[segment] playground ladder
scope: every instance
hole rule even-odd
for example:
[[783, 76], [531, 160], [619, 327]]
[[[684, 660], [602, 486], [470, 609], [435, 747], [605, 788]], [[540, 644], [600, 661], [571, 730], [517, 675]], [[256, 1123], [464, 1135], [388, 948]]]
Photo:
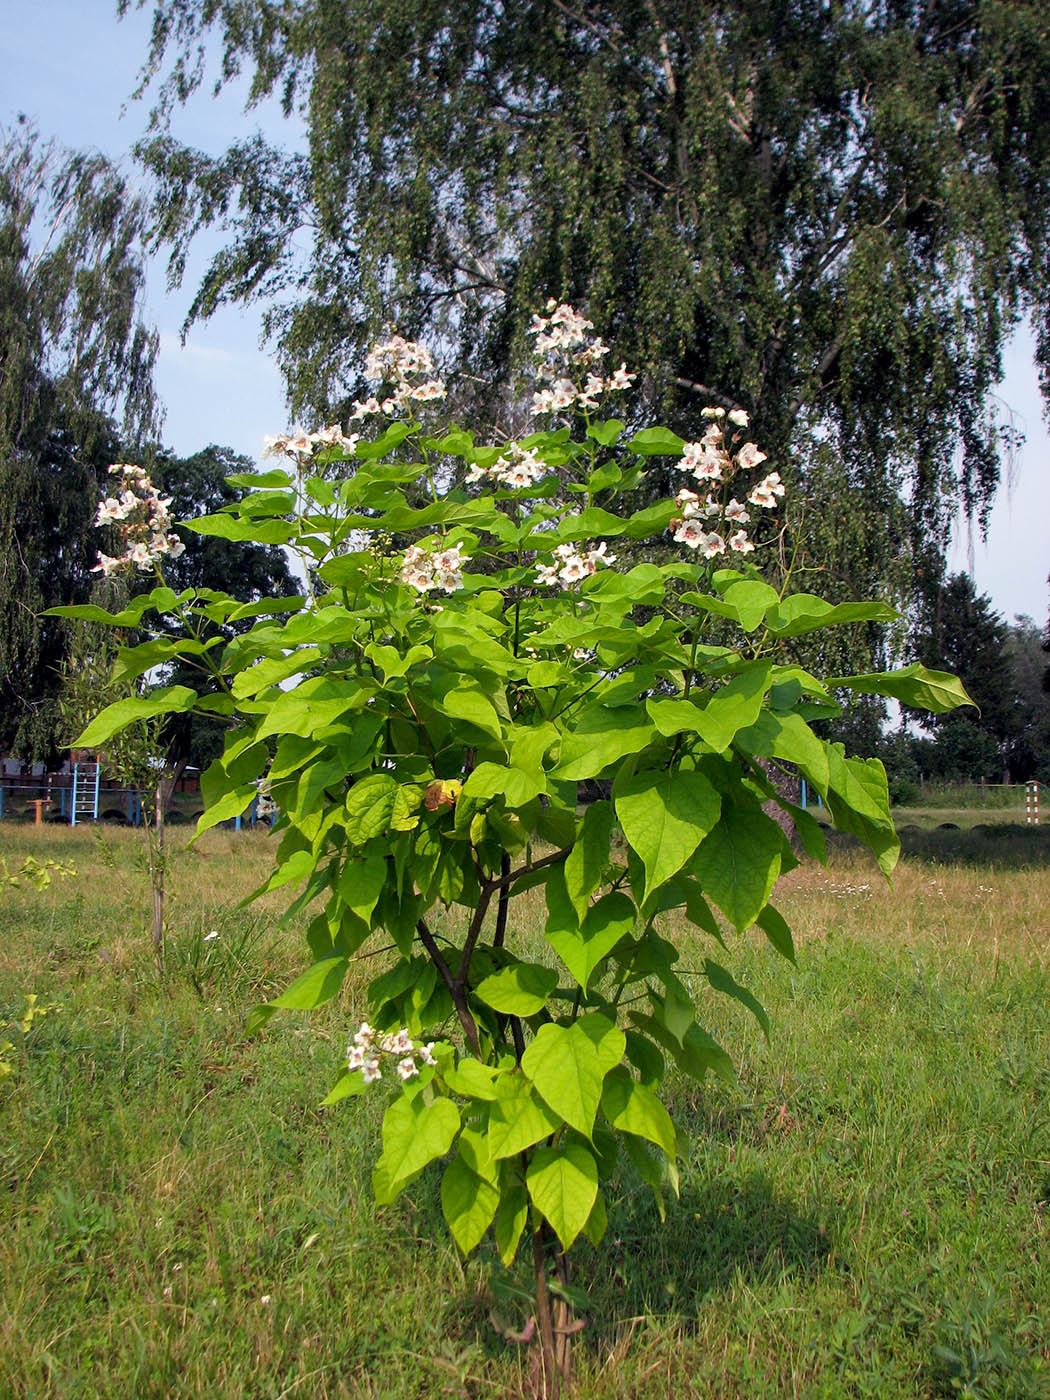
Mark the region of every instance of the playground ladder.
[[100, 783], [100, 763], [76, 763], [73, 768], [73, 774], [70, 813], [70, 824], [74, 826], [80, 822], [97, 821]]

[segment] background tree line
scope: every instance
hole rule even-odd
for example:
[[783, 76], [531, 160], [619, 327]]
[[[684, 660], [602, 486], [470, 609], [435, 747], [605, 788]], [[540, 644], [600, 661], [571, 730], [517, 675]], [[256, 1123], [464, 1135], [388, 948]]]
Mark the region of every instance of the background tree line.
[[[36, 751], [54, 741], [52, 681], [69, 636], [37, 616], [45, 605], [86, 597], [96, 542], [91, 516], [99, 471], [122, 455], [149, 461], [189, 515], [222, 493], [223, 452], [178, 463], [160, 451], [150, 375], [157, 345], [136, 314], [145, 254], [166, 252], [171, 283], [179, 284], [196, 234], [219, 227], [227, 236], [193, 295], [188, 322], [229, 303], [258, 303], [287, 383], [291, 415], [313, 425], [339, 416], [360, 393], [363, 350], [390, 325], [438, 344], [458, 412], [509, 434], [528, 425], [517, 375], [531, 312], [551, 294], [580, 303], [642, 378], [639, 417], [659, 413], [691, 433], [706, 403], [745, 407], [789, 488], [802, 568], [818, 571], [827, 596], [879, 596], [898, 603], [910, 624], [891, 635], [872, 627], [852, 637], [841, 670], [938, 653], [951, 609], [971, 607], [944, 570], [952, 518], [986, 519], [1004, 453], [1017, 445], [992, 396], [1004, 341], [1023, 313], [1036, 325], [1040, 366], [1050, 368], [1049, 131], [1041, 117], [1050, 99], [1050, 28], [1039, 0], [884, 0], [880, 4], [774, 0], [769, 5], [550, 0], [503, 4], [298, 0], [138, 0], [153, 10], [153, 39], [140, 90], [154, 94], [153, 126], [137, 152], [153, 183], [145, 201], [100, 157], [62, 156], [17, 132], [4, 150], [4, 337], [0, 458], [4, 479], [0, 576], [0, 740]], [[218, 66], [218, 84], [247, 75], [252, 102], [273, 94], [306, 125], [305, 149], [246, 136], [217, 157], [182, 145], [173, 132], [178, 110]], [[198, 540], [179, 564], [200, 571], [217, 542]], [[1000, 719], [980, 731], [1020, 766]], [[282, 591], [279, 559], [270, 559], [257, 583]], [[849, 723], [879, 725], [881, 715], [861, 710]]]

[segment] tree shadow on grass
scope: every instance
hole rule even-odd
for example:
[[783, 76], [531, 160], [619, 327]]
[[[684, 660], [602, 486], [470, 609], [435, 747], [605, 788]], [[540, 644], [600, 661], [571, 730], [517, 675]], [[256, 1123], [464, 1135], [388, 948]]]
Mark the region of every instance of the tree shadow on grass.
[[642, 1184], [628, 1181], [610, 1210], [608, 1231], [598, 1251], [583, 1251], [573, 1280], [591, 1296], [592, 1306], [585, 1334], [594, 1345], [608, 1344], [625, 1318], [672, 1313], [687, 1325], [708, 1298], [727, 1291], [738, 1278], [756, 1284], [815, 1274], [827, 1265], [832, 1253], [827, 1222], [776, 1192], [765, 1173], [755, 1170], [743, 1176], [727, 1176], [711, 1180], [701, 1190], [684, 1189], [680, 1200], [669, 1200], [663, 1222]]
[[1050, 865], [1050, 826], [1030, 826], [1013, 823], [978, 824], [970, 829], [943, 827], [928, 831], [908, 825], [899, 830], [903, 856], [957, 865], [995, 865], [997, 869], [1014, 870]]

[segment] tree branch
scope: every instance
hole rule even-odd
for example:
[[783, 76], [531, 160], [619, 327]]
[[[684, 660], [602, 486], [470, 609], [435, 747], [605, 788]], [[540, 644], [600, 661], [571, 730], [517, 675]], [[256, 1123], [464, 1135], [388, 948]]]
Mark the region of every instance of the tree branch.
[[462, 988], [458, 985], [433, 936], [424, 920], [420, 919], [417, 923], [417, 930], [420, 940], [449, 991], [460, 1023], [466, 1037], [477, 1057], [481, 1058], [480, 1039], [476, 1022], [467, 1006]]

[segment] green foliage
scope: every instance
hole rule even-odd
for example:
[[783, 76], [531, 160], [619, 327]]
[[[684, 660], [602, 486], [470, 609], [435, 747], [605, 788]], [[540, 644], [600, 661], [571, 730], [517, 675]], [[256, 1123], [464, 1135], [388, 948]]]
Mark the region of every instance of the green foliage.
[[[666, 1062], [699, 1081], [711, 1070], [732, 1080], [732, 1062], [706, 1026], [703, 1007], [676, 968], [680, 952], [668, 936], [670, 912], [680, 908], [721, 950], [726, 937], [707, 900], [741, 933], [757, 923], [780, 954], [792, 956], [791, 933], [769, 902], [778, 875], [797, 861], [765, 802], [787, 806], [768, 776], [782, 762], [804, 771], [841, 828], [861, 838], [889, 872], [897, 852], [883, 769], [815, 736], [807, 717], [835, 709], [824, 684], [797, 666], [782, 664], [775, 629], [786, 616], [826, 624], [812, 600], [792, 613], [788, 591], [697, 556], [645, 567], [639, 607], [636, 570], [615, 574], [607, 540], [660, 538], [676, 505], [636, 506], [638, 453], [559, 429], [529, 436], [537, 476], [523, 488], [499, 483], [475, 501], [445, 489], [419, 425], [407, 424], [382, 454], [354, 445], [289, 447], [288, 492], [263, 484], [218, 516], [262, 537], [276, 520], [307, 561], [317, 588], [281, 621], [266, 616], [203, 658], [213, 675], [202, 701], [236, 718], [223, 754], [204, 774], [202, 830], [246, 806], [262, 774], [280, 810], [277, 870], [263, 888], [302, 883], [289, 912], [308, 911], [312, 967], [251, 1017], [254, 1030], [282, 1009], [307, 1010], [330, 1002], [372, 934], [393, 945], [393, 962], [369, 985], [369, 1022], [358, 1029], [330, 1103], [390, 1075], [403, 1085], [387, 1106], [373, 1180], [377, 1201], [388, 1205], [433, 1162], [445, 1158], [442, 1205], [457, 1242], [473, 1248], [492, 1222], [502, 1258], [512, 1261], [524, 1230], [567, 1251], [581, 1234], [600, 1240], [621, 1147], [659, 1199], [679, 1188], [678, 1140], [659, 1091]], [[102, 741], [148, 711], [189, 711], [198, 699], [189, 687], [107, 707], [81, 738]], [[844, 678], [864, 690], [966, 704], [950, 680], [914, 667], [902, 676]], [[191, 588], [154, 604], [181, 621], [155, 660], [234, 600]], [[720, 962], [704, 961], [705, 984], [769, 1023], [755, 995]], [[542, 957], [524, 952], [516, 911], [530, 890], [546, 905]], [[550, 503], [554, 470], [566, 487], [605, 479], [578, 516]], [[580, 813], [577, 784], [588, 778], [610, 783], [611, 797]], [[703, 642], [711, 617], [739, 624], [733, 646]], [[408, 471], [429, 483], [412, 506], [395, 480]], [[485, 470], [494, 450], [457, 442]]]
[[42, 757], [62, 742], [55, 698], [68, 643], [69, 625], [39, 616], [48, 605], [88, 600], [97, 547], [93, 520], [104, 468], [119, 457], [119, 442], [143, 443], [156, 427], [151, 380], [157, 337], [141, 323], [143, 207], [122, 176], [99, 155], [73, 155], [42, 144], [29, 128], [0, 138], [0, 469], [0, 748]]
[[[998, 477], [1002, 440], [990, 393], [1000, 376], [1000, 351], [1022, 309], [1046, 323], [1050, 37], [1041, 0], [944, 0], [931, 6], [773, 3], [600, 6], [295, 0], [261, 16], [255, 0], [138, 0], [154, 11], [147, 79], [158, 78], [156, 129], [140, 148], [155, 183], [153, 238], [171, 251], [171, 275], [182, 278], [193, 238], [221, 224], [226, 242], [214, 256], [193, 299], [191, 320], [223, 305], [258, 299], [285, 371], [294, 411], [303, 416], [327, 414], [358, 391], [352, 369], [388, 323], [445, 345], [456, 393], [513, 434], [522, 427], [517, 399], [507, 398], [505, 376], [524, 344], [529, 315], [550, 290], [584, 305], [646, 379], [650, 408], [684, 428], [709, 400], [752, 408], [761, 436], [818, 524], [805, 543], [835, 602], [870, 594], [909, 602], [917, 573], [939, 560], [957, 507], [983, 519]], [[183, 146], [177, 139], [177, 107], [212, 76], [247, 81], [249, 102], [273, 94], [306, 130], [298, 149], [247, 136], [217, 156]], [[849, 633], [850, 655], [831, 664], [863, 670], [878, 651], [878, 634]], [[632, 439], [642, 454], [674, 451], [675, 435], [655, 428]], [[820, 637], [819, 648], [847, 647], [845, 636]], [[1050, 363], [1050, 342], [1042, 335], [1038, 357]]]

